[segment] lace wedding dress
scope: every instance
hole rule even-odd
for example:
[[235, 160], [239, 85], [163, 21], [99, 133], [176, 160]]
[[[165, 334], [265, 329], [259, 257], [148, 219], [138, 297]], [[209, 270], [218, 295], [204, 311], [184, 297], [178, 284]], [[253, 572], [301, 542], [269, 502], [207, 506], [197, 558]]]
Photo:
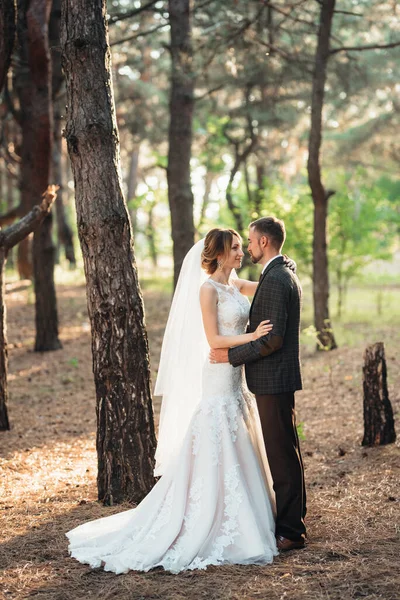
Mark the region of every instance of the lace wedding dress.
[[[208, 565], [231, 564], [269, 564], [277, 553], [274, 531], [274, 501], [270, 476], [256, 403], [246, 386], [243, 367], [235, 368], [228, 364], [212, 364], [207, 360], [203, 368], [202, 398], [193, 417], [180, 449], [152, 490], [136, 508], [114, 515], [86, 523], [67, 533], [70, 542], [69, 551], [78, 561], [119, 574], [131, 570], [148, 571], [156, 566], [174, 573], [189, 569], [205, 569]], [[218, 292], [218, 319], [219, 333], [223, 335], [238, 335], [244, 332], [248, 320], [249, 302], [234, 285], [223, 285], [208, 279]]]

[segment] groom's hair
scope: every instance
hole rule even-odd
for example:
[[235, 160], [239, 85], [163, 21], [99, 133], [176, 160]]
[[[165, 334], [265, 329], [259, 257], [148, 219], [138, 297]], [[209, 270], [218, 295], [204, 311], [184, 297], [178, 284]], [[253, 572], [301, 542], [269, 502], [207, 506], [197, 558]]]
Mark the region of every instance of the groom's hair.
[[271, 243], [277, 250], [281, 249], [284, 243], [286, 236], [285, 226], [283, 221], [274, 217], [262, 217], [252, 222], [249, 227], [254, 229], [258, 233], [262, 236], [266, 236], [270, 239]]

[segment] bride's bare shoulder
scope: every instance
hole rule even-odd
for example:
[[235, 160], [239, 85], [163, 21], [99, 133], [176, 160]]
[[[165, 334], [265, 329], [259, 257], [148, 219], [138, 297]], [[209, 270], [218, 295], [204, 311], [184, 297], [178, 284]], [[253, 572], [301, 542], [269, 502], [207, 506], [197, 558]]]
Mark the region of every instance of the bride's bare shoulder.
[[205, 290], [208, 292], [212, 292], [216, 293], [216, 291], [215, 287], [208, 278], [207, 280], [201, 285], [200, 290]]
[[214, 285], [207, 279], [200, 287], [200, 301], [203, 307], [209, 303], [213, 303], [212, 304], [216, 303], [218, 298], [218, 294], [216, 289]]

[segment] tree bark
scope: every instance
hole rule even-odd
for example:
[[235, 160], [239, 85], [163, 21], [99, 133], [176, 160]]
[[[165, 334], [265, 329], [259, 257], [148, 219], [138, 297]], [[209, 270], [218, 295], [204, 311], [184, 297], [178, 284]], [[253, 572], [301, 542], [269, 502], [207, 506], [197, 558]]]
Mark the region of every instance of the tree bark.
[[0, 91], [2, 90], [5, 82], [10, 64], [14, 44], [15, 30], [15, 7], [14, 0], [0, 0]]
[[192, 126], [194, 103], [194, 75], [192, 62], [193, 56], [191, 33], [192, 0], [169, 0], [169, 16], [171, 31], [171, 41], [170, 48], [172, 64], [171, 71], [169, 144], [167, 173], [169, 206], [170, 206], [174, 265], [174, 288], [177, 282], [184, 257], [193, 245], [195, 231], [193, 215], [193, 195], [191, 187], [190, 168], [192, 137]]
[[364, 437], [362, 443], [363, 446], [372, 446], [389, 444], [396, 440], [396, 436], [394, 424], [393, 410], [389, 399], [387, 385], [387, 372], [384, 348], [384, 344], [380, 342], [366, 348], [364, 356], [363, 379], [364, 401]]
[[[51, 0], [18, 0], [18, 34], [20, 45], [19, 66], [16, 73], [15, 79], [21, 110], [22, 143], [21, 154], [21, 214], [27, 213], [48, 186], [52, 144], [51, 73], [48, 37], [48, 27], [51, 5]], [[55, 350], [62, 347], [58, 335], [58, 320], [54, 278], [55, 249], [52, 240], [52, 217], [51, 212], [43, 221], [41, 227], [35, 232], [33, 242], [33, 273], [34, 277], [36, 334], [35, 351]], [[29, 271], [25, 241], [19, 249], [19, 266], [24, 258], [23, 268], [25, 277]]]
[[8, 417], [7, 404], [8, 399], [7, 376], [7, 361], [8, 357], [7, 346], [6, 321], [5, 292], [5, 278], [4, 274], [7, 255], [10, 249], [17, 244], [34, 230], [48, 214], [56, 194], [56, 188], [53, 186], [48, 189], [40, 206], [36, 206], [23, 218], [11, 226], [4, 230], [0, 230], [0, 430], [9, 430], [10, 426]]
[[333, 193], [326, 190], [322, 184], [320, 164], [320, 152], [322, 136], [322, 116], [328, 57], [329, 59], [331, 28], [335, 5], [335, 0], [322, 0], [321, 5], [320, 20], [313, 78], [311, 116], [311, 126], [309, 139], [308, 178], [314, 204], [313, 264], [313, 286], [314, 322], [317, 333], [318, 343], [317, 347], [331, 350], [337, 347], [331, 325], [329, 313], [329, 284], [326, 230], [329, 197]]
[[68, 222], [65, 210], [64, 200], [63, 185], [62, 154], [62, 118], [63, 102], [60, 97], [63, 92], [64, 75], [62, 71], [60, 42], [61, 8], [61, 0], [53, 0], [49, 24], [49, 40], [51, 56], [52, 74], [52, 97], [54, 121], [53, 136], [52, 169], [52, 180], [59, 186], [59, 190], [56, 201], [56, 214], [58, 241], [59, 245], [63, 246], [66, 258], [69, 262], [71, 267], [76, 267], [76, 261], [74, 247], [73, 232]]
[[62, 165], [62, 128], [61, 105], [61, 101], [57, 98], [53, 101], [54, 117], [54, 129], [53, 142], [52, 165], [52, 180], [56, 182], [60, 187], [57, 197], [56, 204], [56, 211], [57, 229], [59, 244], [64, 248], [65, 256], [71, 267], [76, 267], [76, 261], [74, 245], [73, 232], [68, 222], [64, 202], [64, 177]]
[[[48, 28], [51, 6], [51, 0], [30, 0], [27, 12], [28, 42], [28, 51], [29, 63], [33, 86], [32, 111], [35, 121], [33, 125], [35, 143], [32, 164], [34, 172], [30, 190], [32, 203], [32, 198], [38, 197], [48, 185], [51, 159], [53, 127], [53, 121], [51, 97], [51, 62], [49, 49]], [[44, 219], [40, 228], [35, 231], [33, 239], [33, 256], [36, 320], [36, 330], [35, 351], [48, 351], [62, 348], [58, 335], [58, 320], [56, 296], [54, 280], [55, 250], [52, 238], [52, 216], [50, 212]]]
[[129, 203], [135, 199], [138, 180], [138, 172], [139, 156], [140, 144], [135, 144], [132, 150], [129, 167], [129, 171], [127, 185], [127, 201], [132, 225], [133, 233], [137, 232], [136, 231], [137, 225], [137, 207], [129, 207]]
[[211, 170], [207, 169], [204, 178], [204, 192], [202, 202], [201, 212], [197, 229], [199, 230], [203, 225], [205, 221], [206, 213], [209, 204], [209, 200], [213, 182], [215, 178], [215, 174]]
[[154, 483], [153, 469], [156, 443], [150, 387], [150, 375], [148, 346], [142, 298], [138, 280], [129, 218], [120, 180], [119, 143], [111, 78], [111, 57], [105, 20], [106, 12], [106, 0], [63, 0], [62, 33], [63, 69], [66, 76], [68, 109], [67, 114], [66, 137], [74, 175], [78, 230], [82, 251], [87, 282], [88, 311], [91, 323], [94, 380], [96, 389], [97, 409], [98, 496], [106, 505], [124, 501], [139, 502], [149, 491]]

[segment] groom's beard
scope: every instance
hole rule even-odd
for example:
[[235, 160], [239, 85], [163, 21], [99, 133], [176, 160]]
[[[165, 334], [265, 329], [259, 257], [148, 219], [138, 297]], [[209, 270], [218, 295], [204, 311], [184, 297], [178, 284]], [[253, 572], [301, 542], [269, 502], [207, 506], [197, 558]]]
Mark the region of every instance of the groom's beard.
[[254, 255], [249, 253], [251, 258], [252, 263], [255, 264], [259, 263], [263, 256], [263, 254], [261, 253], [258, 255]]

